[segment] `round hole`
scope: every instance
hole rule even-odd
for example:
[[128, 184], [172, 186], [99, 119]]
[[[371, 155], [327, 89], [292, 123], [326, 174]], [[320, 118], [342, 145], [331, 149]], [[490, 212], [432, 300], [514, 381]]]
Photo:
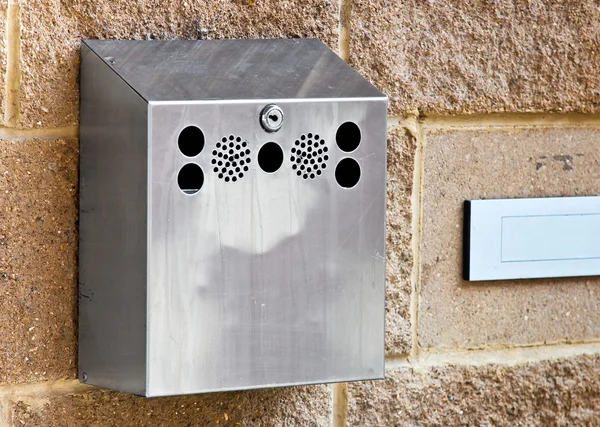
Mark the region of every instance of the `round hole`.
[[321, 175], [322, 171], [321, 173], [321, 170], [317, 170], [316, 174], [317, 172], [317, 175]]
[[178, 138], [178, 145], [181, 153], [188, 157], [194, 157], [198, 155], [202, 150], [204, 146], [204, 135], [200, 129], [194, 126], [188, 126], [181, 131]]
[[361, 171], [360, 166], [356, 160], [349, 158], [345, 158], [340, 161], [336, 167], [335, 174], [336, 180], [341, 187], [347, 188], [351, 188], [355, 186], [359, 181], [361, 175]]
[[245, 173], [246, 172], [249, 170], [248, 166], [245, 166], [244, 169]]
[[251, 162], [251, 158], [249, 158], [245, 160], [247, 161], [245, 162], [250, 163]]
[[217, 160], [216, 159], [212, 159], [211, 161], [211, 165], [212, 163], [213, 165], [217, 163]]
[[224, 136], [222, 139], [222, 143], [223, 141], [225, 143], [227, 140], [226, 136], [225, 138]]
[[219, 169], [219, 168], [216, 167], [213, 169], [215, 173], [218, 173]]
[[244, 174], [240, 172], [239, 174], [239, 178], [243, 178]]
[[361, 133], [359, 127], [355, 123], [351, 122], [344, 122], [338, 129], [336, 135], [336, 141], [338, 146], [342, 151], [347, 152], [351, 152], [355, 150], [359, 145], [361, 141]]
[[304, 179], [307, 179], [308, 177], [307, 173], [306, 175], [305, 173], [303, 176]]
[[295, 164], [293, 164], [292, 167], [293, 170], [296, 170], [297, 169], [297, 165]]
[[259, 165], [264, 172], [271, 173], [276, 172], [281, 166], [283, 162], [284, 154], [282, 148], [276, 143], [272, 142], [268, 142], [261, 147], [258, 154], [258, 161]]
[[301, 140], [305, 140], [306, 138], [305, 134], [304, 136], [303, 134], [301, 137]]
[[314, 173], [313, 175], [312, 173], [310, 176], [311, 179], [314, 179], [315, 177]]
[[236, 142], [241, 142], [241, 137], [237, 137], [236, 140]]
[[246, 147], [247, 146], [247, 142], [245, 141], [242, 142], [242, 147]]
[[202, 170], [198, 164], [190, 163], [183, 166], [179, 172], [177, 180], [179, 187], [184, 193], [189, 194], [194, 194], [198, 192], [201, 188], [203, 184], [204, 180], [204, 174]]
[[220, 179], [222, 179], [223, 178], [223, 174], [219, 174], [218, 177]]
[[228, 176], [224, 178], [225, 182], [229, 182], [230, 178]]
[[[230, 135], [229, 138], [230, 141], [233, 141], [234, 140], [234, 136], [232, 135]], [[230, 146], [233, 146], [231, 143]]]
[[307, 137], [308, 135], [308, 138], [312, 138], [312, 133], [308, 133]]
[[233, 182], [236, 182], [237, 181], [237, 177], [234, 176], [231, 178]]
[[297, 175], [300, 176], [302, 175], [302, 172], [301, 171], [297, 171]]

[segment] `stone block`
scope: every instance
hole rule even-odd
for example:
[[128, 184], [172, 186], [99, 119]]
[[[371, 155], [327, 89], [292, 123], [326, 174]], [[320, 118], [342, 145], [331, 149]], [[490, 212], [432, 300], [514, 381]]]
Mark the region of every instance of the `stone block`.
[[600, 338], [600, 278], [572, 278], [477, 282], [462, 281], [463, 201], [471, 199], [513, 198], [573, 196], [596, 196], [600, 194], [600, 131], [592, 128], [566, 128], [536, 129], [492, 129], [485, 131], [444, 131], [430, 132], [425, 135], [423, 191], [423, 232], [421, 246], [421, 284], [419, 308], [419, 343], [424, 348], [477, 348], [502, 345], [522, 345], [593, 340]]
[[548, 0], [498, 2], [473, 0], [459, 2], [410, 0], [401, 2], [384, 0], [356, 0], [352, 4], [350, 63], [390, 97], [391, 114], [401, 114], [417, 110], [425, 114], [508, 112], [567, 112], [571, 111], [600, 112], [600, 75], [597, 71], [600, 60], [600, 10], [594, 0], [572, 0], [560, 2]]

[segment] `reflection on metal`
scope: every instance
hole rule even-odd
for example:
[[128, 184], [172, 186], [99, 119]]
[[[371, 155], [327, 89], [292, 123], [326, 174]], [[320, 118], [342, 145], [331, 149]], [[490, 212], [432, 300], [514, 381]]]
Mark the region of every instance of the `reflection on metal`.
[[80, 317], [79, 378], [91, 384], [149, 396], [383, 378], [384, 366], [386, 98], [318, 40], [257, 40], [245, 41], [87, 41], [82, 44], [81, 95]]
[[600, 275], [600, 197], [567, 197], [557, 198], [498, 200], [474, 200], [465, 202], [464, 253], [464, 278], [471, 281], [582, 276]]

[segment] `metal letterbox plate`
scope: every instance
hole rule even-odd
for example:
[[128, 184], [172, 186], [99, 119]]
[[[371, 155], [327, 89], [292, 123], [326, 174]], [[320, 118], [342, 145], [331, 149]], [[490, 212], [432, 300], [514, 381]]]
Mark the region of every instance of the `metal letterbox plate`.
[[474, 200], [465, 202], [464, 278], [471, 281], [600, 275], [600, 197], [565, 197], [559, 198], [519, 199], [505, 200]]
[[82, 46], [81, 95], [80, 320], [79, 378], [92, 384], [150, 396], [380, 378], [384, 375], [386, 98], [318, 40], [219, 41], [86, 41]]

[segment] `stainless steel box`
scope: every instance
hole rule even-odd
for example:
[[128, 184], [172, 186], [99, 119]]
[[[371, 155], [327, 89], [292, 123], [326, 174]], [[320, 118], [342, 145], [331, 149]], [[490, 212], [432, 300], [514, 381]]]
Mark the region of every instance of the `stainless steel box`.
[[386, 98], [317, 39], [299, 40], [157, 41], [85, 41], [81, 46], [81, 92], [79, 376], [82, 382], [147, 396], [153, 396], [383, 378], [384, 365]]

